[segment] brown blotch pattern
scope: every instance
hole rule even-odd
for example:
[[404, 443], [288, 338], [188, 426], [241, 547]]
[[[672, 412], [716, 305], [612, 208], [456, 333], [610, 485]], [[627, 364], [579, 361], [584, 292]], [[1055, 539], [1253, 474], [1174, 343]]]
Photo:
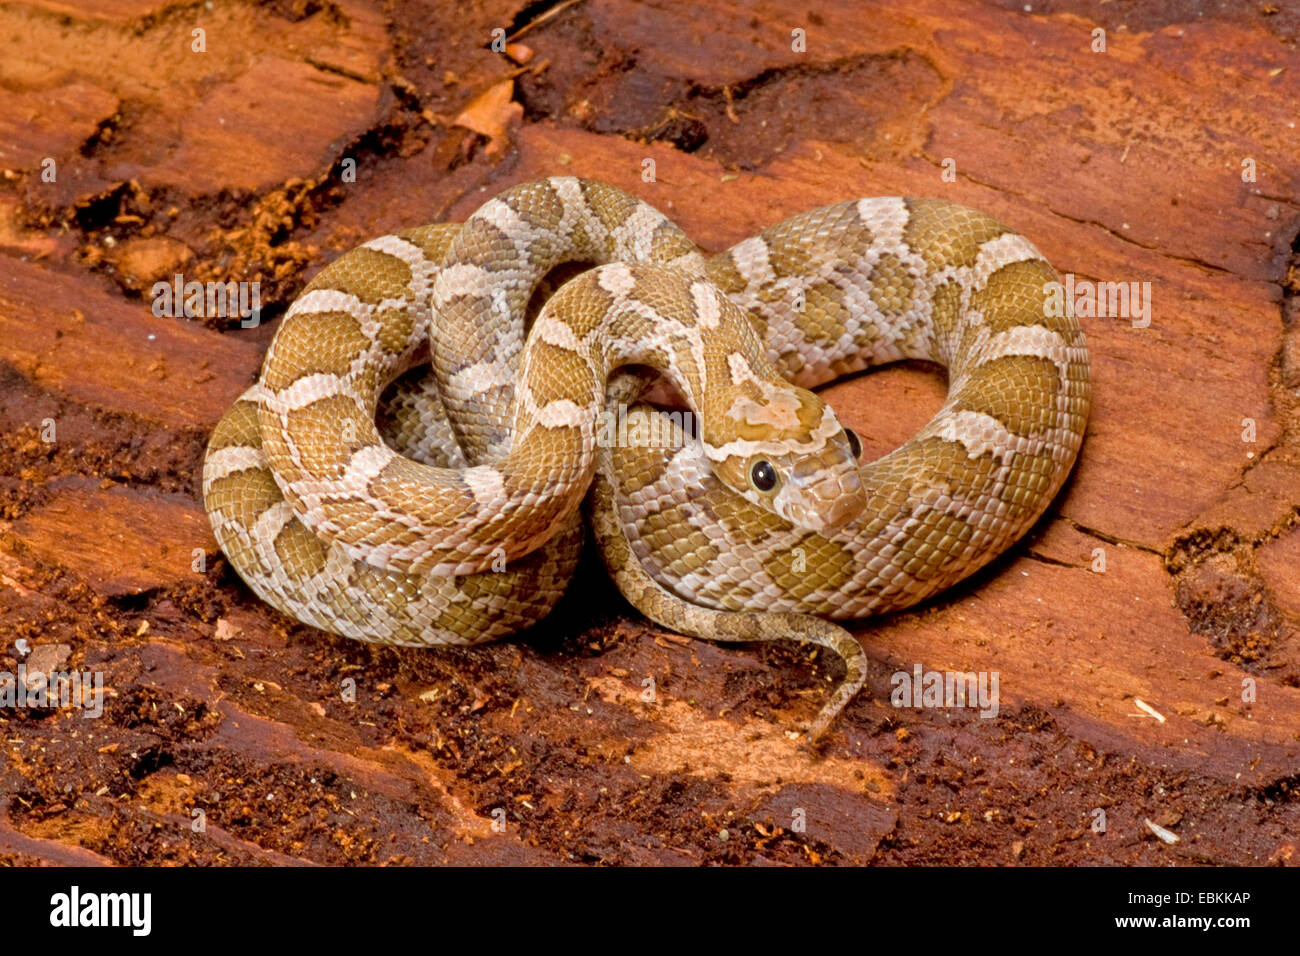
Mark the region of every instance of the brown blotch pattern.
[[819, 264], [825, 259], [821, 241], [802, 232], [786, 235], [786, 241], [768, 247], [769, 251], [768, 262], [777, 279], [795, 276], [803, 276], [815, 273]]
[[[378, 443], [378, 436], [373, 424], [349, 397], [332, 394], [286, 414], [287, 425], [285, 431], [297, 452], [303, 468], [312, 477], [337, 479], [345, 474], [349, 465], [348, 457], [362, 447]], [[351, 422], [353, 441], [345, 441], [346, 431]]]
[[962, 312], [962, 286], [956, 279], [951, 279], [935, 289], [931, 302], [931, 318], [935, 336], [943, 351], [945, 358], [952, 353], [954, 340], [960, 328]]
[[557, 400], [568, 399], [583, 407], [593, 400], [593, 378], [588, 357], [565, 348], [538, 341], [533, 347], [527, 383], [533, 398], [539, 408]]
[[328, 559], [328, 551], [326, 545], [318, 539], [302, 523], [295, 519], [288, 522], [276, 537], [273, 547], [287, 575], [298, 582], [312, 577], [324, 569]]
[[720, 290], [729, 295], [737, 294], [747, 289], [748, 284], [738, 268], [732, 255], [728, 252], [709, 259], [706, 265], [706, 275]]
[[401, 297], [407, 294], [412, 278], [410, 267], [402, 260], [382, 251], [366, 248], [357, 248], [342, 256], [321, 272], [304, 288], [304, 293], [320, 289], [333, 290], [345, 290], [367, 304], [377, 304], [384, 299]]
[[208, 487], [205, 503], [209, 510], [225, 514], [246, 527], [253, 527], [261, 513], [284, 498], [270, 471], [265, 468], [251, 468], [214, 480]]
[[[809, 535], [792, 547], [773, 549], [762, 562], [764, 570], [777, 586], [796, 600], [800, 600], [819, 590], [837, 590], [850, 580], [854, 567], [851, 557], [843, 547], [818, 535]], [[811, 574], [810, 569], [817, 569]]]
[[836, 342], [850, 321], [850, 312], [845, 303], [845, 291], [829, 280], [817, 280], [805, 290], [805, 311], [800, 322], [805, 338], [810, 341]]
[[283, 323], [277, 332], [263, 365], [262, 382], [271, 391], [279, 391], [306, 375], [317, 374], [348, 375], [354, 362], [369, 351], [370, 342], [357, 319], [345, 312], [321, 312], [296, 315], [293, 321]]
[[[1074, 330], [1075, 321], [1068, 316], [1052, 316], [1047, 314], [1048, 294], [1043, 290], [1046, 283], [1059, 282], [1059, 277], [1049, 264], [1040, 259], [1032, 259], [1007, 264], [992, 274], [984, 286], [972, 293], [970, 306], [983, 314], [986, 325], [993, 336], [1017, 327], [1038, 325], [1060, 333]], [[1039, 304], [1036, 308], [1028, 303]]]
[[[504, 473], [506, 493], [514, 496], [532, 489], [543, 495], [550, 494], [559, 484], [573, 481], [579, 472], [584, 450], [584, 444], [581, 429], [575, 426], [552, 426], [545, 428], [533, 428], [521, 436], [516, 432], [511, 453], [511, 468]], [[581, 500], [581, 489], [575, 489], [571, 496]]]
[[379, 324], [377, 339], [382, 349], [390, 356], [400, 355], [413, 345], [412, 339], [415, 329], [415, 318], [413, 310], [404, 308], [393, 308], [380, 313], [375, 317]]
[[511, 208], [535, 230], [544, 231], [553, 230], [562, 221], [564, 213], [564, 203], [549, 182], [543, 180], [533, 182], [513, 190], [503, 198], [503, 202]]
[[694, 298], [676, 277], [666, 280], [664, 274], [652, 271], [638, 270], [634, 273], [635, 283], [630, 294], [631, 298], [647, 306], [659, 315], [672, 316], [683, 326], [696, 327], [699, 318]]
[[651, 241], [651, 258], [656, 261], [668, 261], [696, 253], [698, 249], [692, 241], [674, 225], [666, 221], [655, 227]]
[[514, 270], [518, 264], [513, 240], [494, 224], [480, 218], [472, 218], [462, 226], [455, 245], [456, 256], [459, 261], [475, 263], [489, 272]]
[[904, 202], [910, 214], [902, 236], [910, 248], [919, 254], [931, 273], [947, 267], [970, 267], [975, 264], [981, 247], [984, 243], [1009, 231], [1003, 224], [981, 213], [942, 200], [930, 199], [909, 199]]
[[399, 231], [396, 235], [418, 247], [429, 261], [439, 265], [444, 262], [461, 228], [460, 223], [440, 223], [411, 228]]
[[586, 198], [588, 208], [594, 216], [604, 227], [607, 232], [612, 234], [624, 224], [641, 203], [634, 197], [620, 190], [611, 188], [602, 183], [583, 181], [582, 189]]
[[217, 424], [209, 440], [208, 454], [229, 447], [246, 447], [261, 449], [262, 443], [258, 415], [258, 406], [256, 402], [240, 398]]
[[718, 556], [718, 551], [707, 535], [689, 525], [688, 518], [689, 510], [684, 506], [671, 506], [663, 510], [647, 513], [639, 529], [639, 534], [654, 556], [656, 562], [670, 577], [677, 578], [700, 568], [702, 564], [715, 560]]
[[871, 273], [871, 285], [870, 296], [873, 302], [885, 316], [896, 317], [904, 315], [911, 307], [915, 289], [915, 280], [906, 264], [898, 256], [887, 253], [881, 256]]
[[1059, 374], [1056, 364], [1049, 359], [1026, 355], [1006, 355], [969, 369], [960, 394], [953, 405], [955, 411], [967, 410], [986, 413], [1001, 422], [1015, 435], [1044, 437], [1057, 423], [1057, 411], [1054, 399], [1059, 387]]
[[[619, 475], [619, 485], [625, 495], [630, 496], [650, 485], [657, 483], [666, 475], [670, 460], [661, 449], [625, 445], [618, 440], [616, 435], [616, 444], [611, 448], [613, 469]], [[629, 419], [640, 410], [632, 408], [629, 412]], [[632, 426], [629, 422], [628, 431], [632, 431]], [[670, 434], [681, 436], [678, 431]]]

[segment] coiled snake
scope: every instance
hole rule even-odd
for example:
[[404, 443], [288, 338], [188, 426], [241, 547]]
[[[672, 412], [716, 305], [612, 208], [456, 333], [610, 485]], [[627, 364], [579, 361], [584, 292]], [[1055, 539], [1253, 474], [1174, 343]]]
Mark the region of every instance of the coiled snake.
[[[801, 214], [708, 258], [671, 221], [636, 197], [596, 181], [556, 178], [524, 183], [487, 202], [462, 225], [427, 225], [368, 242], [326, 267], [293, 303], [270, 345], [258, 382], [238, 399], [213, 433], [204, 463], [203, 494], [218, 542], [236, 570], [262, 599], [303, 622], [356, 639], [403, 645], [477, 643], [525, 628], [550, 612], [578, 563], [583, 496], [607, 567], [630, 603], [667, 628], [716, 641], [795, 639], [828, 647], [845, 659], [847, 675], [808, 729], [819, 739], [865, 680], [866, 656], [853, 635], [831, 622], [908, 607], [950, 586], [994, 558], [1033, 525], [1063, 483], [1080, 448], [1090, 403], [1088, 351], [1077, 320], [1047, 308], [1056, 273], [1029, 242], [983, 214], [940, 200], [872, 197]], [[877, 461], [859, 463], [860, 443], [809, 388], [867, 367], [910, 357], [946, 367], [950, 391], [939, 413], [905, 445]], [[637, 402], [658, 374], [667, 379], [698, 418], [698, 435]], [[529, 302], [557, 266], [575, 262], [597, 265], [560, 286], [528, 329]]]

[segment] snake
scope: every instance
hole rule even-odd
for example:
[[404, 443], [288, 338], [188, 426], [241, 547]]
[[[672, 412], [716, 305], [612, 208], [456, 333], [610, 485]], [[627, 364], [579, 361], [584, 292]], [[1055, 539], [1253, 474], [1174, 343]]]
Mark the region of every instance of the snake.
[[[256, 378], [217, 424], [205, 452], [201, 491], [218, 545], [257, 597], [298, 621], [357, 640], [408, 646], [475, 644], [523, 631], [549, 615], [574, 575], [589, 528], [614, 583], [637, 611], [677, 633], [715, 641], [794, 640], [825, 648], [842, 659], [846, 674], [809, 725], [804, 739], [818, 744], [865, 682], [869, 660], [858, 638], [840, 623], [911, 607], [951, 587], [1002, 554], [1037, 522], [1065, 483], [1082, 444], [1092, 396], [1085, 332], [1059, 293], [1060, 276], [1030, 242], [990, 216], [940, 198], [877, 197], [846, 201], [796, 215], [711, 256], [657, 209], [622, 189], [594, 180], [554, 177], [521, 183], [488, 200], [463, 222], [423, 225], [368, 241], [324, 267], [289, 306]], [[815, 389], [842, 377], [904, 359], [935, 363], [947, 371], [948, 394], [934, 417], [902, 446], [872, 462]]]

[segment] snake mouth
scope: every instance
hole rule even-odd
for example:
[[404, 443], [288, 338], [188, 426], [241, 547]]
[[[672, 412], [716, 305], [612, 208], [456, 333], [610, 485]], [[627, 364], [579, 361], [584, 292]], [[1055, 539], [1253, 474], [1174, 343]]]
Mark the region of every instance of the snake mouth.
[[792, 503], [789, 512], [789, 520], [795, 525], [825, 536], [835, 533], [861, 514], [866, 504], [866, 496], [863, 491], [851, 494], [840, 494], [832, 500], [816, 502], [811, 506], [804, 503]]
[[821, 527], [816, 529], [819, 533], [827, 535], [834, 533], [860, 515], [866, 506], [866, 495], [860, 490], [852, 495], [842, 495], [832, 504], [824, 515]]
[[858, 516], [866, 507], [867, 497], [856, 464], [829, 467], [822, 456], [798, 462], [790, 471], [788, 482], [777, 496], [784, 499], [786, 517], [792, 524], [823, 535], [833, 534]]

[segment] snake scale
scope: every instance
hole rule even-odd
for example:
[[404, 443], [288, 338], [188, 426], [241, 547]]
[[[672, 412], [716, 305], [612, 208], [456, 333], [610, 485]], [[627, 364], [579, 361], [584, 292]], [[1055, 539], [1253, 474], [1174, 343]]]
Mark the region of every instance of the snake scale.
[[[664, 627], [721, 642], [792, 639], [828, 647], [845, 661], [846, 676], [809, 727], [808, 740], [818, 741], [865, 680], [866, 657], [855, 637], [834, 622], [905, 608], [943, 590], [992, 560], [1036, 522], [1069, 473], [1082, 441], [1090, 403], [1088, 351], [1077, 321], [1045, 307], [1057, 274], [1028, 241], [982, 213], [935, 199], [867, 198], [803, 212], [710, 258], [656, 208], [596, 180], [553, 178], [519, 184], [484, 204], [465, 223], [421, 226], [368, 242], [325, 267], [291, 305], [269, 348], [259, 378], [214, 429], [203, 466], [203, 495], [218, 543], [257, 596], [300, 621], [352, 638], [401, 645], [471, 644], [516, 632], [549, 614], [576, 568], [588, 516], [606, 567], [631, 604]], [[902, 447], [875, 461], [861, 462], [861, 443], [811, 389], [844, 375], [904, 358], [936, 362], [948, 370], [948, 397], [933, 419]], [[692, 428], [641, 400], [666, 384], [696, 417]], [[587, 266], [546, 297], [560, 266]]]

